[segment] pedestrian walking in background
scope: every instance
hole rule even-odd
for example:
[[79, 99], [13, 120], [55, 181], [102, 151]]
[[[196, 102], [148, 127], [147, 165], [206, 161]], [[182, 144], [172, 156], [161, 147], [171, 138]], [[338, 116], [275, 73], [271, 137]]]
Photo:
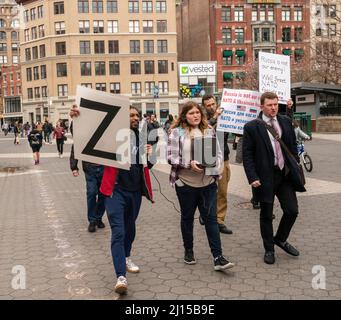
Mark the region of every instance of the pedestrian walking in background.
[[[228, 138], [229, 132], [224, 132], [218, 131], [216, 134], [223, 153], [224, 158], [222, 176], [220, 180], [218, 180], [217, 208], [217, 219], [219, 227], [219, 232], [226, 234], [233, 234], [232, 230], [225, 225], [225, 221], [227, 213], [228, 205], [227, 194], [228, 188], [228, 184], [230, 180], [231, 172], [229, 162], [229, 156], [230, 152], [228, 144]], [[206, 94], [202, 99], [202, 106], [205, 108], [209, 125], [216, 129], [217, 123], [217, 118], [222, 114], [222, 109], [217, 107], [215, 96]]]
[[61, 125], [60, 121], [59, 120], [56, 124], [56, 126], [53, 133], [53, 138], [57, 139], [56, 140], [57, 149], [59, 157], [59, 158], [63, 158], [63, 147], [65, 139], [65, 130]]
[[[278, 98], [276, 94], [270, 92], [266, 92], [262, 94], [260, 103], [262, 112], [260, 113], [259, 118], [248, 122], [244, 127], [243, 150], [243, 162], [246, 175], [251, 186], [255, 188], [258, 200], [260, 201], [260, 226], [261, 234], [265, 251], [264, 258], [264, 262], [268, 264], [275, 264], [275, 252], [274, 245], [276, 245], [292, 256], [298, 256], [299, 252], [296, 248], [287, 242], [291, 230], [296, 220], [298, 213], [298, 203], [296, 195], [296, 191], [302, 191], [293, 186], [293, 182], [290, 177], [291, 165], [288, 157], [282, 149], [280, 143], [272, 134], [269, 128], [273, 128], [277, 132], [277, 136], [282, 140], [298, 162], [299, 160], [295, 135], [291, 120], [286, 116], [278, 115]], [[283, 213], [280, 223], [275, 236], [273, 230], [273, 219], [272, 219], [274, 200], [275, 195], [280, 203]]]
[[18, 123], [17, 121], [14, 125], [13, 131], [14, 133], [14, 144], [18, 145], [20, 141], [19, 136], [20, 132]]
[[29, 122], [26, 122], [23, 127], [26, 138], [27, 137], [30, 131], [30, 127], [31, 129]]
[[43, 125], [43, 129], [44, 139], [45, 143], [50, 143], [50, 138], [52, 131], [53, 133], [53, 128], [51, 123], [46, 120], [45, 121]]
[[[96, 232], [96, 227], [100, 228], [104, 228], [105, 224], [103, 223], [102, 218], [105, 212], [105, 208], [104, 201], [105, 197], [99, 190], [103, 176], [104, 166], [84, 161], [82, 161], [82, 167], [85, 175], [86, 185], [87, 209], [87, 216], [89, 224], [88, 229], [89, 232]], [[70, 166], [72, 173], [74, 177], [78, 177], [79, 174], [78, 161], [74, 156], [74, 146], [72, 145], [70, 157]], [[71, 122], [70, 129], [72, 135], [73, 133], [73, 122]]]
[[209, 245], [214, 259], [214, 270], [222, 270], [235, 266], [223, 256], [222, 252], [220, 236], [217, 218], [217, 183], [216, 181], [219, 177], [219, 171], [223, 161], [223, 157], [218, 143], [216, 168], [201, 168], [196, 161], [191, 159], [192, 142], [194, 138], [200, 138], [204, 137], [213, 139], [216, 137], [214, 129], [210, 128], [203, 111], [197, 103], [190, 101], [184, 105], [178, 120], [173, 126], [169, 135], [167, 152], [168, 156], [168, 161], [171, 166], [170, 181], [171, 185], [175, 188], [181, 210], [181, 230], [185, 252], [183, 261], [187, 264], [196, 264], [193, 248], [193, 229], [195, 210], [199, 209], [201, 219], [203, 220]]
[[3, 131], [5, 136], [7, 136], [7, 135], [9, 131], [9, 126], [7, 122], [6, 121], [3, 125]]
[[28, 135], [28, 140], [33, 153], [33, 158], [36, 166], [37, 165], [40, 163], [40, 151], [42, 144], [43, 138], [41, 132], [37, 131], [39, 130], [33, 129]]
[[169, 114], [167, 119], [164, 125], [164, 130], [165, 130], [168, 135], [170, 131], [170, 129], [171, 127], [174, 122], [174, 118], [173, 118], [172, 114]]

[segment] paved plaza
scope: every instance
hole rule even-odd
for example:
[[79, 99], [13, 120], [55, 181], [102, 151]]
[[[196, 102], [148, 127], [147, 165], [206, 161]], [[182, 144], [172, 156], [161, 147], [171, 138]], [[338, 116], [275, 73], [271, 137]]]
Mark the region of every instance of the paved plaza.
[[[311, 142], [305, 144], [314, 162], [313, 172], [306, 174], [308, 192], [299, 195], [300, 214], [289, 239], [300, 251], [301, 256], [295, 259], [276, 247], [276, 264], [267, 266], [263, 261], [263, 250], [259, 228], [259, 212], [251, 208], [249, 202], [251, 194], [242, 166], [234, 164], [235, 152], [231, 154], [232, 177], [229, 187], [229, 210], [226, 224], [233, 230], [233, 235], [221, 235], [224, 254], [237, 265], [232, 269], [224, 272], [214, 272], [212, 259], [203, 227], [195, 219], [194, 249], [197, 265], [185, 265], [183, 261], [183, 250], [178, 211], [161, 195], [157, 182], [152, 178], [155, 197], [155, 205], [144, 200], [137, 224], [137, 236], [133, 247], [132, 258], [141, 268], [140, 274], [127, 274], [129, 287], [128, 296], [120, 297], [114, 292], [115, 278], [110, 251], [110, 230], [106, 216], [104, 220], [106, 227], [89, 234], [87, 226], [84, 173], [74, 179], [69, 168], [69, 153], [72, 140], [68, 139], [63, 160], [58, 158], [55, 144], [43, 146], [41, 164], [34, 167], [30, 148], [25, 138], [18, 147], [13, 144], [12, 133], [5, 137], [0, 133], [0, 299], [103, 299], [107, 300], [126, 299], [171, 299], [206, 299], [341, 299], [341, 169], [341, 135], [326, 135], [316, 134]], [[155, 167], [153, 172], [161, 184], [162, 192], [179, 207], [174, 190], [168, 185], [168, 167], [164, 165]], [[282, 213], [276, 201], [274, 225], [276, 229]]]

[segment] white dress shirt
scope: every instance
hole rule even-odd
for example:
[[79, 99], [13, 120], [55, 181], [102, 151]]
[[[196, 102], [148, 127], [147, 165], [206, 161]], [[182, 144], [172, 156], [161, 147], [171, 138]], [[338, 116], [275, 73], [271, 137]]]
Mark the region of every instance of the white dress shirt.
[[[282, 135], [282, 131], [277, 119], [277, 117], [271, 118], [266, 116], [263, 113], [262, 118], [268, 125], [272, 126], [271, 120], [273, 119], [276, 123], [277, 121], [277, 127], [279, 131], [278, 133], [280, 138]], [[274, 154], [274, 165], [277, 166], [278, 164], [277, 158], [276, 156], [276, 152], [275, 139], [272, 134], [268, 131], [268, 133], [272, 146]]]

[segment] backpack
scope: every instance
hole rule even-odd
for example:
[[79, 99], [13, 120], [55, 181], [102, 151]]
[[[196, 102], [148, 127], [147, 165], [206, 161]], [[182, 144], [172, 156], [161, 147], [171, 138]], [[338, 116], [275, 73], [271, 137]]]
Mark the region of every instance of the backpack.
[[41, 134], [37, 133], [34, 133], [36, 134], [32, 134], [31, 137], [31, 145], [39, 145], [40, 143], [39, 135]]

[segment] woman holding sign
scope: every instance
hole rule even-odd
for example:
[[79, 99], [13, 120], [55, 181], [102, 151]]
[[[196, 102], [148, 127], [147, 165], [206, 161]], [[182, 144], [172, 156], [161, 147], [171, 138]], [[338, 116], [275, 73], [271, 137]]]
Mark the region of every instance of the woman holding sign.
[[209, 126], [203, 111], [197, 103], [190, 101], [184, 105], [178, 120], [172, 127], [169, 137], [168, 144], [168, 161], [171, 165], [170, 182], [172, 186], [175, 186], [176, 192], [181, 208], [181, 230], [185, 252], [183, 261], [187, 264], [196, 264], [193, 249], [193, 229], [194, 215], [197, 208], [199, 209], [200, 215], [205, 224], [206, 232], [209, 244], [214, 260], [214, 268], [216, 271], [231, 268], [235, 265], [222, 256], [222, 252], [219, 229], [217, 221], [217, 212], [216, 208], [217, 198], [217, 185], [216, 181], [219, 177], [219, 168], [222, 162], [222, 155], [218, 144], [216, 162], [214, 169], [206, 166], [193, 159], [192, 153], [194, 140], [198, 138], [203, 142], [203, 138], [215, 138], [215, 131]]

